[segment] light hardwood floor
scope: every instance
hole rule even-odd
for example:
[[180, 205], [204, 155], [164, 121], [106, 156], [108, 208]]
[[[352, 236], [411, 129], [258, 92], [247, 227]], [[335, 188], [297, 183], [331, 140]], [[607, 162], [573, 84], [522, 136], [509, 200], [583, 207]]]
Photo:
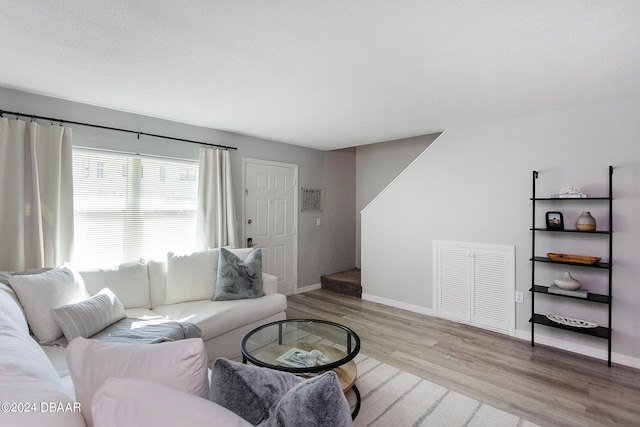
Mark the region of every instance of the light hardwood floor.
[[361, 352], [376, 359], [526, 419], [543, 426], [612, 426], [617, 425], [640, 426], [640, 370], [617, 365], [607, 367], [606, 361], [591, 358], [540, 345], [531, 348], [530, 342], [449, 321], [415, 313], [325, 290], [317, 290], [288, 297], [287, 318], [318, 318], [343, 324], [354, 330], [361, 339]]

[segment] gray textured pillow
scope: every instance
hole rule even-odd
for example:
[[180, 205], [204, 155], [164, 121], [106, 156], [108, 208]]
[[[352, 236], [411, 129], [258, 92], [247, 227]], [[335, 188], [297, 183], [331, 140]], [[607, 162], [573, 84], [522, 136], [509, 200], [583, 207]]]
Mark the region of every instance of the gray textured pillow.
[[331, 370], [321, 375], [302, 382], [289, 390], [278, 403], [275, 412], [275, 417], [269, 419], [265, 426], [293, 427], [300, 426], [325, 426], [340, 427], [353, 425], [349, 404], [342, 390], [336, 373]]
[[290, 373], [248, 365], [222, 358], [218, 358], [214, 363], [212, 370], [210, 390], [210, 400], [230, 410], [254, 425], [258, 424], [269, 419], [274, 416], [277, 404], [287, 391], [304, 380]]
[[253, 425], [266, 426], [317, 426], [321, 425], [332, 426], [351, 426], [352, 422], [349, 405], [340, 385], [336, 374], [332, 371], [308, 380], [304, 380], [290, 373], [235, 362], [219, 357], [213, 364], [210, 391], [210, 400], [237, 414]]
[[261, 297], [265, 295], [263, 290], [262, 273], [262, 261], [261, 250], [257, 249], [252, 252], [243, 261], [237, 256], [225, 248], [221, 248], [219, 256], [216, 286], [215, 293], [212, 300], [216, 301], [225, 300], [232, 300]]
[[63, 333], [68, 342], [78, 337], [88, 338], [108, 326], [121, 319], [126, 317], [123, 305], [113, 293], [107, 287], [96, 295], [86, 300], [73, 304], [69, 304], [56, 307], [50, 309], [51, 314]]

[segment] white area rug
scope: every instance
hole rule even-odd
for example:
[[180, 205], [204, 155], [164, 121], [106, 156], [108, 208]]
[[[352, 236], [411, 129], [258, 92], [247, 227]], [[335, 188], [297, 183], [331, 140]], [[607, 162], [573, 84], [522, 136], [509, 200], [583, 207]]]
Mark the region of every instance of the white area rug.
[[[359, 353], [355, 360], [359, 369], [356, 384], [360, 392], [362, 401], [360, 411], [354, 422], [354, 426], [392, 426], [396, 427], [415, 426], [476, 426], [480, 427], [511, 426], [536, 427], [536, 425], [523, 419], [460, 394]], [[346, 395], [353, 408], [355, 402], [355, 394], [352, 390]]]

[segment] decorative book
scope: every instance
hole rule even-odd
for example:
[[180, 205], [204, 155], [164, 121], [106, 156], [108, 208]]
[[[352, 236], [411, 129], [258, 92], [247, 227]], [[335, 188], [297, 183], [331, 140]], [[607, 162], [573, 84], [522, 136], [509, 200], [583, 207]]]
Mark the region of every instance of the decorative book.
[[331, 362], [331, 360], [321, 352], [318, 350], [312, 350], [309, 352], [293, 347], [276, 359], [276, 362], [282, 366], [297, 368], [307, 368], [321, 366]]

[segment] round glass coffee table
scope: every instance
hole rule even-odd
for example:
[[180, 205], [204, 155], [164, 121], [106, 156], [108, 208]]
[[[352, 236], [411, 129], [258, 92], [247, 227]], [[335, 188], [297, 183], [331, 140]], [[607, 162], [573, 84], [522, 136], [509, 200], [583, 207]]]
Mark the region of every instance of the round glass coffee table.
[[313, 376], [332, 369], [337, 375], [344, 393], [353, 389], [357, 400], [351, 418], [356, 417], [360, 407], [360, 394], [355, 384], [357, 369], [354, 359], [360, 349], [360, 340], [357, 334], [347, 327], [330, 321], [307, 319], [287, 319], [266, 324], [251, 331], [243, 338], [241, 349], [244, 363], [249, 362], [254, 365], [287, 372], [306, 377]]

